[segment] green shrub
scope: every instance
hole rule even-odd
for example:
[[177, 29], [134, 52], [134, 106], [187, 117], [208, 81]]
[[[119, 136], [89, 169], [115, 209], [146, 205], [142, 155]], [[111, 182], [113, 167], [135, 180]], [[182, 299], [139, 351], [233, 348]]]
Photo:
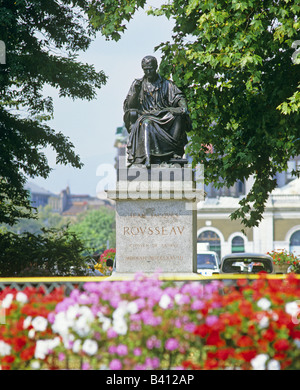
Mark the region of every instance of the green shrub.
[[83, 255], [85, 247], [82, 241], [78, 238], [76, 234], [71, 232], [66, 227], [61, 229], [42, 229], [42, 234], [34, 234], [27, 232], [20, 234], [7, 231], [0, 232], [0, 277], [31, 276], [62, 276], [85, 275], [87, 271], [86, 264], [88, 257]]

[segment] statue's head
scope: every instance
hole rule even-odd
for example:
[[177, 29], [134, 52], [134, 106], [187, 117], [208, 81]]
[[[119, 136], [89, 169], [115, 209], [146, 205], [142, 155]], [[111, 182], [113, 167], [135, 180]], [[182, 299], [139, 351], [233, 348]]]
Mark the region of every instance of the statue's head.
[[143, 58], [142, 63], [142, 68], [144, 72], [145, 76], [148, 81], [153, 82], [157, 79], [158, 76], [156, 71], [158, 66], [156, 58], [152, 56], [147, 56]]
[[151, 68], [156, 70], [158, 66], [157, 59], [153, 56], [147, 55], [149, 56], [145, 56], [142, 60], [141, 65], [143, 69], [147, 68]]

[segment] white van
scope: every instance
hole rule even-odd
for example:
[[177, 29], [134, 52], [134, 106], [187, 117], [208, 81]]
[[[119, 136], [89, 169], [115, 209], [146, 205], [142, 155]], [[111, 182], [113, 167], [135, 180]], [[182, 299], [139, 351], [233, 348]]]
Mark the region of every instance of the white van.
[[211, 276], [214, 274], [219, 274], [220, 272], [220, 261], [218, 256], [216, 252], [212, 251], [198, 251], [197, 256], [197, 273], [198, 273], [205, 276]]

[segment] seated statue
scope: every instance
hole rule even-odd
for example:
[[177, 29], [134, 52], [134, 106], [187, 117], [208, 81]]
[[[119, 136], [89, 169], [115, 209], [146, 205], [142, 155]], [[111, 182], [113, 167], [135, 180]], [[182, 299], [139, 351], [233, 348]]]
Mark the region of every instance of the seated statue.
[[152, 163], [157, 164], [167, 163], [175, 159], [181, 159], [184, 153], [184, 148], [187, 143], [187, 137], [186, 133], [191, 129], [191, 124], [187, 108], [187, 104], [183, 94], [173, 82], [165, 79], [157, 73], [157, 61], [155, 57], [151, 56], [145, 56], [142, 61], [142, 68], [144, 72], [144, 78], [134, 80], [131, 86], [128, 94], [124, 102], [124, 120], [125, 126], [129, 134], [127, 146], [128, 160], [129, 167], [130, 165], [144, 164], [148, 169]]

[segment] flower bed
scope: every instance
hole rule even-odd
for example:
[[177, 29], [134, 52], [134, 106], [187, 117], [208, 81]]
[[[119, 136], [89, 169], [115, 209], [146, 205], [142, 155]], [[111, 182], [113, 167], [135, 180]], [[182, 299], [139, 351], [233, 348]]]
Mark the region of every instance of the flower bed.
[[107, 265], [106, 263], [108, 259], [112, 259], [110, 260], [114, 261], [116, 254], [116, 249], [114, 248], [110, 248], [112, 249], [108, 249], [103, 252], [98, 260], [97, 264], [94, 267], [95, 269], [99, 271], [104, 275], [111, 275], [112, 271], [112, 267]]
[[4, 290], [0, 296], [5, 313], [5, 324], [0, 325], [0, 362], [2, 369], [69, 368], [69, 362], [77, 362], [81, 369], [135, 370], [176, 368], [181, 369], [222, 369], [226, 368], [253, 369], [300, 369], [300, 328], [297, 316], [300, 309], [300, 281], [291, 274], [283, 280], [272, 280], [263, 275], [255, 281], [239, 280], [236, 286], [228, 286], [219, 281], [213, 281], [204, 285], [198, 282], [179, 284], [162, 282], [156, 277], [149, 278], [138, 274], [135, 280], [118, 282], [108, 281], [86, 283], [82, 289], [74, 289], [69, 296], [63, 296], [63, 289], [56, 289], [50, 295], [31, 288], [20, 292], [9, 289]]
[[0, 301], [2, 308], [2, 312], [0, 327], [0, 361], [1, 369], [27, 369], [40, 367], [39, 359], [43, 359], [43, 365], [49, 368], [52, 367], [49, 356], [44, 353], [60, 343], [59, 338], [52, 332], [51, 325], [46, 317], [54, 310], [58, 302], [64, 299], [63, 288], [54, 289], [52, 293], [46, 294], [43, 288], [37, 288], [29, 287], [20, 292], [15, 289], [6, 288], [0, 292]]
[[287, 252], [285, 249], [281, 249], [283, 250], [274, 250], [270, 252], [266, 253], [272, 257], [274, 266], [276, 272], [280, 272], [287, 273], [288, 269], [293, 272], [298, 273], [300, 268], [300, 262], [299, 258], [292, 253]]

